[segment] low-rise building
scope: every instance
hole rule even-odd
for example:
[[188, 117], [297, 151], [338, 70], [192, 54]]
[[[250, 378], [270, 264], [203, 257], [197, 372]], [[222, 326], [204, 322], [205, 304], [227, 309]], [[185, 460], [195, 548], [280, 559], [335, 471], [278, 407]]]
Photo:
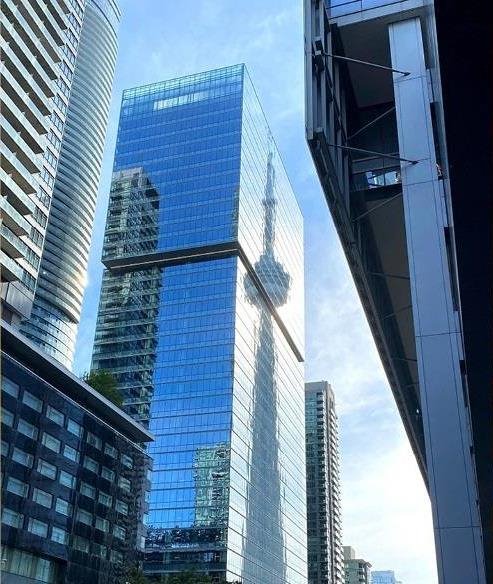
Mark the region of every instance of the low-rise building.
[[344, 546], [343, 550], [344, 554], [345, 584], [371, 584], [371, 570], [370, 572], [371, 564], [367, 561], [357, 557], [354, 549], [349, 546]]
[[153, 440], [149, 432], [109, 401], [39, 349], [10, 326], [2, 324], [2, 427], [1, 438], [2, 472], [1, 563], [3, 584], [45, 583], [110, 584], [121, 582], [126, 569], [136, 562], [139, 549], [143, 548], [145, 534], [143, 520], [146, 511], [151, 459], [140, 445]]

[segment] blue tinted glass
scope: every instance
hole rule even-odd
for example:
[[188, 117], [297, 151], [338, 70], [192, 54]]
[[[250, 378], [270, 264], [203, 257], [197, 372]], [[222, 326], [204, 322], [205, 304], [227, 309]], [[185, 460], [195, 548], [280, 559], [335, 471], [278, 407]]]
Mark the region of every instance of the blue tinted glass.
[[103, 256], [107, 269], [104, 274], [92, 366], [114, 372], [125, 398], [125, 410], [150, 428], [156, 439], [148, 450], [154, 460], [144, 569], [159, 574], [193, 567], [248, 584], [306, 584], [306, 521], [304, 459], [303, 315], [303, 251], [302, 218], [273, 139], [244, 66], [237, 66], [125, 91], [123, 98]]

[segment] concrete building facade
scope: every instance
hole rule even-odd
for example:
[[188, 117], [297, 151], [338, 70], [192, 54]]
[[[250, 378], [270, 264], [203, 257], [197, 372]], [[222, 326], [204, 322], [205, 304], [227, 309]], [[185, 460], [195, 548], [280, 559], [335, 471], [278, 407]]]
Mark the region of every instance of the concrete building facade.
[[6, 0], [2, 5], [2, 87], [1, 100], [2, 114], [1, 129], [2, 133], [1, 194], [2, 225], [1, 230], [1, 278], [0, 291], [3, 318], [17, 326], [30, 315], [39, 272], [61, 144], [67, 112], [84, 12], [84, 0]]

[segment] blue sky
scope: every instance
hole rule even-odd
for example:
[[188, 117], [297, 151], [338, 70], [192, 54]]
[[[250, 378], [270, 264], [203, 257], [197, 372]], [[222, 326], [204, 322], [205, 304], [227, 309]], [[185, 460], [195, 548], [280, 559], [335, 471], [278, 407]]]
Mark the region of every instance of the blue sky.
[[344, 543], [354, 547], [358, 555], [370, 561], [375, 569], [393, 569], [404, 584], [433, 584], [437, 583], [430, 505], [381, 366], [306, 146], [304, 132], [303, 23], [302, 0], [199, 0], [178, 2], [173, 0], [120, 0], [123, 16], [120, 33], [120, 45], [90, 262], [88, 279], [74, 369], [78, 373], [89, 369], [102, 271], [100, 257], [121, 93], [125, 88], [242, 62], [247, 64], [305, 218], [307, 380], [328, 379], [335, 391], [340, 421]]

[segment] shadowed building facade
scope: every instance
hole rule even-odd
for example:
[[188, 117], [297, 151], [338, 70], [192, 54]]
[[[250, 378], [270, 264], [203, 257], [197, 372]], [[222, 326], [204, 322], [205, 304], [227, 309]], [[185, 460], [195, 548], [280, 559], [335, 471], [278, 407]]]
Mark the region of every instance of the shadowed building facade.
[[103, 252], [105, 267], [92, 366], [114, 372], [125, 397], [125, 409], [151, 429], [156, 439], [149, 451], [154, 461], [144, 570], [151, 577], [192, 569], [249, 584], [307, 584], [306, 547], [303, 356], [303, 221], [273, 139], [245, 67], [239, 65], [124, 91]]
[[143, 550], [145, 530], [143, 520], [147, 507], [151, 460], [141, 445], [153, 439], [147, 430], [99, 393], [76, 377], [51, 357], [13, 328], [5, 324], [2, 329], [1, 376], [2, 423], [1, 430], [2, 501], [1, 530], [2, 557], [1, 578], [3, 584], [121, 584], [128, 569], [136, 562]]
[[[483, 136], [488, 109], [481, 82], [480, 51], [470, 50], [482, 19], [475, 11], [451, 10], [443, 0], [305, 0], [306, 135], [316, 169], [405, 428], [430, 495], [439, 581], [447, 584], [484, 583], [493, 579], [492, 527], [493, 437], [493, 402], [491, 390], [491, 298], [484, 253], [492, 223], [482, 217], [492, 217], [487, 208], [491, 190], [486, 174], [488, 146]], [[463, 115], [465, 101], [470, 104], [467, 117]], [[457, 37], [468, 51], [457, 48]]]

